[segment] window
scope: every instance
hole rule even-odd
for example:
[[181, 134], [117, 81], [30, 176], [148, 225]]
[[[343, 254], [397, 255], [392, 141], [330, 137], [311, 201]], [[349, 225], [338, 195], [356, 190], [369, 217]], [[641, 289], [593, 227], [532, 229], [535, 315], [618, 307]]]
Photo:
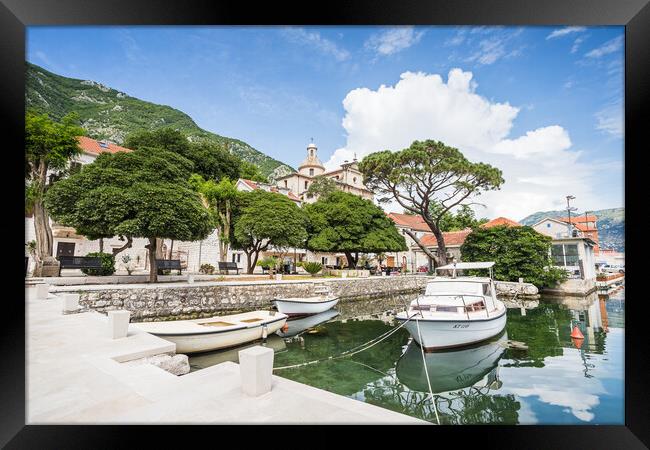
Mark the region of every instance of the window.
[[321, 257], [322, 261], [321, 262], [323, 266], [324, 264], [324, 266], [328, 264], [328, 258], [326, 257]]
[[284, 187], [287, 188], [288, 186], [288, 181], [286, 180], [284, 180]]
[[547, 223], [547, 228], [550, 228], [551, 226], [551, 224], [549, 223]]
[[353, 179], [353, 183], [356, 183], [357, 179], [355, 176]]
[[237, 263], [241, 262], [241, 254], [233, 254], [232, 257], [232, 261], [233, 263]]
[[551, 255], [554, 265], [562, 267], [567, 266], [578, 266], [578, 251], [577, 244], [554, 244], [551, 248]]
[[305, 189], [308, 189], [308, 181], [305, 181], [304, 186]]
[[312, 176], [314, 175], [314, 170], [315, 169], [311, 168], [309, 170], [309, 175]]

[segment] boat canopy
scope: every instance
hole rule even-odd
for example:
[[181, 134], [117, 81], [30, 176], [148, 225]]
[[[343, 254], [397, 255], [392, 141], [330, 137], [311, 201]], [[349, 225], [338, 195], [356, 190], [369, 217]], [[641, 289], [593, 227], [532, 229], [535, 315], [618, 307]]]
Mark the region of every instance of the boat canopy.
[[452, 270], [457, 269], [455, 270], [474, 269], [488, 269], [494, 266], [495, 262], [461, 262], [446, 265], [445, 266], [437, 267], [436, 270]]
[[449, 280], [443, 280], [437, 281], [433, 282], [429, 282], [426, 287], [425, 295], [448, 294], [457, 294], [490, 295], [489, 287], [489, 283], [483, 283]]

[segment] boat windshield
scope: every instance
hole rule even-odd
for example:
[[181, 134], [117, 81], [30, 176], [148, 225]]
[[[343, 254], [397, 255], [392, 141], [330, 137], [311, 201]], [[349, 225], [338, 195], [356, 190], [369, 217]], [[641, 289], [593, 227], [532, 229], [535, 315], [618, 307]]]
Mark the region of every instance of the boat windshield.
[[489, 295], [490, 290], [488, 283], [453, 281], [437, 281], [428, 283], [426, 288], [425, 295], [434, 295], [442, 293], [474, 294], [475, 295]]

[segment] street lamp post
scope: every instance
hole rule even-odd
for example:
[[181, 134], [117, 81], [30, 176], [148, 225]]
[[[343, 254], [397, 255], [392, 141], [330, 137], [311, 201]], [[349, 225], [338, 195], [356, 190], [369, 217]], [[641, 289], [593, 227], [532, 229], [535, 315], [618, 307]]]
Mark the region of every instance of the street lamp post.
[[576, 198], [572, 195], [567, 195], [569, 196], [566, 196], [567, 203], [568, 219], [568, 236], [572, 238], [572, 228], [573, 226], [571, 220], [571, 211], [574, 211], [578, 208], [572, 207], [570, 205], [570, 200], [572, 200]]

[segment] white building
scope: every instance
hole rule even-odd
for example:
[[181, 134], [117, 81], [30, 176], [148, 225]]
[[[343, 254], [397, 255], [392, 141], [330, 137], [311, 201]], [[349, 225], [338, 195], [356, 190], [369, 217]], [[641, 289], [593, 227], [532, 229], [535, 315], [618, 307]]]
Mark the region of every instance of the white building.
[[595, 280], [596, 274], [594, 253], [594, 249], [596, 242], [589, 237], [584, 235], [575, 225], [552, 218], [544, 218], [532, 226], [535, 230], [552, 238], [551, 255], [555, 266], [565, 268], [569, 273], [571, 278], [579, 278], [583, 280]]
[[374, 198], [372, 191], [368, 190], [363, 183], [363, 175], [359, 170], [356, 158], [351, 162], [346, 161], [338, 168], [331, 171], [327, 171], [317, 156], [317, 146], [312, 141], [307, 148], [307, 157], [300, 165], [297, 172], [287, 175], [276, 180], [278, 188], [283, 189], [288, 189], [304, 202], [312, 203], [316, 201], [318, 197], [308, 197], [306, 193], [316, 176], [325, 176], [335, 181], [338, 189], [371, 200]]

